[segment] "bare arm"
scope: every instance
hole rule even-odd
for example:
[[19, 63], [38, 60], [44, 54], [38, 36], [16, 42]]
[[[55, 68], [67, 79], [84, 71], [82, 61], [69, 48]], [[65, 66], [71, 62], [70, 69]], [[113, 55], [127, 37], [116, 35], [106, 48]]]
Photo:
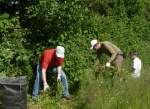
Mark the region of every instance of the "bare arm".
[[58, 74], [61, 74], [62, 66], [58, 66], [57, 69]]
[[46, 76], [46, 69], [42, 68], [42, 77], [43, 83], [47, 83]]

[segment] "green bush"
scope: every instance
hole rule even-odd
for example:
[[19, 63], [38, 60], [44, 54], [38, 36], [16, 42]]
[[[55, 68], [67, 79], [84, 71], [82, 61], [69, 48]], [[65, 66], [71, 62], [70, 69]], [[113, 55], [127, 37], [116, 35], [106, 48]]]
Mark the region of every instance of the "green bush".
[[[94, 52], [90, 50], [90, 41], [95, 38], [101, 41], [107, 40], [112, 42], [122, 49], [123, 52], [128, 53], [132, 50], [134, 50], [138, 52], [145, 68], [149, 63], [148, 59], [149, 57], [149, 52], [146, 51], [149, 49], [149, 31], [150, 27], [149, 16], [147, 13], [149, 13], [149, 0], [120, 0], [96, 0], [92, 1], [88, 0], [75, 0], [71, 1], [51, 0], [40, 0], [38, 4], [30, 3], [24, 4], [22, 10], [18, 9], [14, 10], [16, 14], [12, 15], [7, 14], [7, 10], [5, 10], [6, 14], [0, 14], [0, 43], [1, 41], [0, 50], [1, 50], [0, 57], [0, 64], [3, 73], [10, 76], [25, 75], [28, 77], [28, 87], [34, 81], [33, 78], [34, 72], [36, 72], [36, 64], [39, 57], [44, 50], [50, 48], [54, 48], [58, 45], [64, 46], [66, 50], [65, 61], [63, 68], [67, 76], [69, 82], [70, 90], [75, 91], [80, 88], [80, 84], [81, 78], [87, 68], [91, 68], [95, 57]], [[104, 56], [100, 63], [105, 63], [106, 58], [108, 58]], [[17, 4], [20, 6], [22, 4]]]

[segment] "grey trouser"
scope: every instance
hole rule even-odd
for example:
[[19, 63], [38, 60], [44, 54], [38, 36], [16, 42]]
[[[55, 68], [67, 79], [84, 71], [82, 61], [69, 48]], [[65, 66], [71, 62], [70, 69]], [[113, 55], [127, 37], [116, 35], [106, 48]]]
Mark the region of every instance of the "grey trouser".
[[122, 65], [123, 60], [123, 56], [119, 54], [118, 54], [115, 59], [113, 63], [115, 64], [115, 66], [119, 68], [120, 70]]

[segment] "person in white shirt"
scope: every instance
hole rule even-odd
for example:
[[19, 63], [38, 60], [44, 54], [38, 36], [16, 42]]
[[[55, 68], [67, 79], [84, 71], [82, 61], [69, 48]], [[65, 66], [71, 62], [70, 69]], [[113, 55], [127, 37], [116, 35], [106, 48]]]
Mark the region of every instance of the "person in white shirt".
[[142, 66], [141, 60], [139, 59], [136, 52], [130, 52], [130, 57], [132, 60], [131, 66], [132, 68], [132, 72], [131, 77], [136, 78], [140, 77], [140, 73]]

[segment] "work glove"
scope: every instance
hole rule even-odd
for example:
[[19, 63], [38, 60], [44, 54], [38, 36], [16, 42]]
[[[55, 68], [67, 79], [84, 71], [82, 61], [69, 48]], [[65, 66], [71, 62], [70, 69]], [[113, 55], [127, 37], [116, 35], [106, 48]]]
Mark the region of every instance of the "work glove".
[[61, 74], [58, 74], [57, 81], [61, 81]]
[[43, 91], [44, 90], [45, 92], [48, 88], [49, 90], [49, 87], [47, 83], [43, 83], [44, 87]]
[[107, 62], [106, 65], [106, 67], [110, 67], [110, 62]]

